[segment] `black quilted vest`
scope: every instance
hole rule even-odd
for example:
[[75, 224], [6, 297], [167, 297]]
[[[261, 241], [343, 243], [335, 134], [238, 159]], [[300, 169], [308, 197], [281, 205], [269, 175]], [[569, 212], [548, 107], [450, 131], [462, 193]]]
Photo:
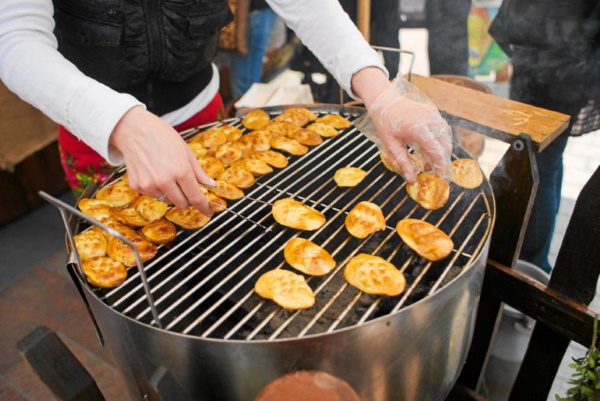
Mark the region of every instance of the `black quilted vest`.
[[208, 83], [212, 76], [211, 62], [218, 50], [218, 37], [220, 29], [234, 18], [225, 0], [53, 0], [54, 8], [55, 32], [59, 45], [59, 51], [85, 74], [120, 92], [131, 94], [146, 105], [149, 110], [160, 115], [183, 106], [196, 96]]

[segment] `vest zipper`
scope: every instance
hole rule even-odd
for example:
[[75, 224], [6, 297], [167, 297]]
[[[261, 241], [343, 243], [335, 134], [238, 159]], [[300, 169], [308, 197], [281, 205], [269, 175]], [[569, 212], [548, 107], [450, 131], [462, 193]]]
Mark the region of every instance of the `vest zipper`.
[[148, 18], [147, 24], [148, 30], [150, 57], [150, 70], [155, 72], [160, 70], [162, 63], [162, 54], [160, 20], [160, 0], [147, 0], [144, 2]]
[[150, 79], [148, 80], [147, 93], [148, 102], [147, 107], [152, 109], [154, 106], [154, 100], [152, 78], [161, 68], [163, 55], [162, 53], [160, 21], [160, 0], [144, 0], [145, 11], [148, 16], [147, 24], [149, 45]]

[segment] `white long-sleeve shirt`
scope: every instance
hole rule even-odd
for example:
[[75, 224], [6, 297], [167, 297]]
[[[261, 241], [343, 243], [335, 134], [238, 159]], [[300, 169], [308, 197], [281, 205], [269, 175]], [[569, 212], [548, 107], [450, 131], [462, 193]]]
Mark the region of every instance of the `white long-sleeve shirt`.
[[[128, 110], [135, 106], [143, 104], [130, 95], [117, 92], [80, 72], [74, 64], [64, 58], [57, 50], [57, 41], [54, 35], [53, 5], [51, 0], [0, 0], [0, 78], [10, 90], [76, 135], [113, 165], [121, 164], [123, 160], [121, 153], [109, 146], [109, 138], [116, 124]], [[366, 67], [375, 66], [387, 73], [378, 56], [368, 44], [336, 0], [267, 0], [271, 6], [332, 74], [346, 91], [355, 97], [351, 91], [351, 79], [354, 73]], [[215, 66], [212, 81], [198, 96], [185, 106], [160, 117], [172, 125], [181, 123], [203, 108], [217, 94], [219, 77]]]

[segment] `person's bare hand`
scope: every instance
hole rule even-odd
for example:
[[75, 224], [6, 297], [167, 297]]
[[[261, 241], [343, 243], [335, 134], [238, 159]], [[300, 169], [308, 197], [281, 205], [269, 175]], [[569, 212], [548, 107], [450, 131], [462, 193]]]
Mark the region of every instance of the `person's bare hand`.
[[[421, 155], [431, 167], [433, 171], [446, 178], [450, 178], [452, 170], [451, 164], [452, 134], [449, 126], [432, 103], [411, 84], [405, 81], [394, 81], [390, 84], [387, 80], [383, 81], [371, 70], [369, 77], [356, 80], [357, 86], [363, 90], [362, 95], [370, 115], [356, 122], [357, 127], [376, 144], [389, 164], [409, 182], [414, 181], [419, 171], [414, 159], [408, 154], [407, 145], [414, 149], [415, 153]], [[366, 85], [370, 80], [375, 80], [375, 84]]]
[[207, 176], [200, 166], [193, 153], [178, 133], [165, 122], [153, 114], [138, 106], [131, 109], [124, 115], [114, 129], [109, 143], [123, 154], [128, 173], [130, 186], [141, 193], [156, 198], [166, 195], [169, 201], [179, 208], [184, 208], [191, 205], [207, 216], [211, 216], [213, 212], [198, 183], [214, 185], [214, 180]]

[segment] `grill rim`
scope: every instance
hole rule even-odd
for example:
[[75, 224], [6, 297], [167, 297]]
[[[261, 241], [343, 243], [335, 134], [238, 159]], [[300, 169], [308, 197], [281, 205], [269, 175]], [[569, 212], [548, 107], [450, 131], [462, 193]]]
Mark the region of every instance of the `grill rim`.
[[[468, 265], [463, 266], [461, 272], [445, 285], [421, 299], [407, 306], [403, 306], [399, 309], [378, 317], [372, 318], [362, 322], [328, 332], [323, 332], [312, 334], [307, 334], [297, 337], [283, 337], [260, 339], [239, 339], [206, 337], [198, 335], [192, 335], [159, 327], [153, 324], [154, 320], [147, 323], [127, 315], [115, 309], [93, 290], [81, 274], [79, 269], [75, 269], [80, 284], [85, 288], [86, 297], [93, 296], [94, 300], [98, 302], [118, 316], [123, 317], [148, 328], [154, 328], [169, 334], [181, 336], [187, 339], [205, 340], [216, 343], [253, 344], [268, 344], [276, 342], [302, 341], [325, 337], [331, 335], [342, 334], [349, 330], [373, 324], [381, 324], [386, 320], [392, 319], [404, 310], [410, 310], [411, 306], [417, 307], [442, 293], [460, 281], [476, 266], [484, 251], [489, 245], [496, 218], [496, 208], [495, 199], [488, 179], [484, 177], [484, 182], [478, 190], [482, 195], [486, 203], [489, 207], [489, 211], [485, 214], [490, 221], [477, 248], [478, 253]], [[357, 117], [365, 113], [365, 109], [357, 107], [315, 103], [311, 104], [276, 106], [261, 108], [270, 114], [275, 115], [291, 107], [305, 107], [313, 111], [323, 113], [337, 113]], [[233, 123], [238, 125], [242, 116], [253, 109], [248, 109], [237, 113], [236, 117], [217, 122], [207, 124], [181, 132], [182, 137], [186, 139], [200, 131], [219, 125]], [[94, 183], [87, 187], [80, 198], [89, 197], [103, 185]], [[73, 233], [78, 232], [80, 220], [74, 216], [70, 217], [70, 226]], [[121, 166], [107, 179], [106, 183], [114, 181], [116, 176], [121, 175], [125, 166]], [[71, 253], [70, 244], [67, 239], [67, 247]], [[470, 156], [464, 151], [464, 155]]]

